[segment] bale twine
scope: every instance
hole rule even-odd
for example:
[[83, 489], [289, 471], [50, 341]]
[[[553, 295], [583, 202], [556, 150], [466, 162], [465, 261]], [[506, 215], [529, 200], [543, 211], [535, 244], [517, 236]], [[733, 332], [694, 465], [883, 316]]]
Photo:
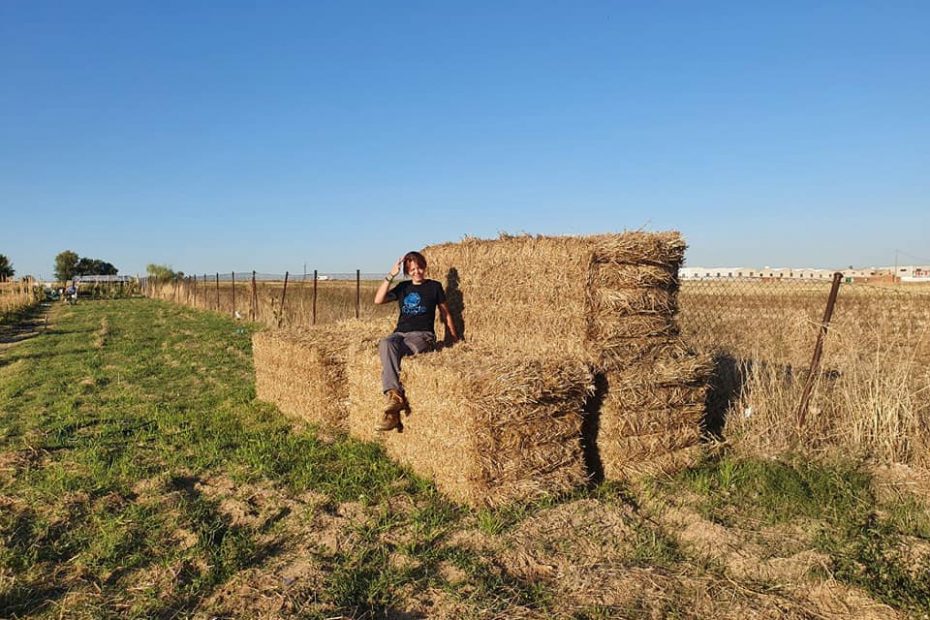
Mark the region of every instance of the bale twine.
[[496, 506], [515, 501], [527, 501], [576, 488], [588, 479], [580, 442], [583, 405], [593, 390], [593, 378], [586, 365], [578, 360], [550, 358], [527, 359], [523, 356], [466, 345], [404, 359], [402, 380], [413, 411], [404, 420], [404, 433], [374, 431], [384, 407], [379, 378], [380, 365], [374, 340], [349, 353], [349, 433], [362, 440], [381, 442], [391, 457], [434, 481], [439, 489], [453, 499], [475, 507]]

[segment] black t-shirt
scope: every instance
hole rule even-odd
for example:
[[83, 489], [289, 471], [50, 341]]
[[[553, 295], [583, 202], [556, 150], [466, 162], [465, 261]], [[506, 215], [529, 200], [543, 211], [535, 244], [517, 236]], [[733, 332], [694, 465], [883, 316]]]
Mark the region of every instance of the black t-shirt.
[[385, 300], [390, 301], [398, 300], [400, 311], [399, 319], [395, 332], [402, 332], [425, 331], [434, 332], [434, 324], [437, 304], [446, 302], [446, 297], [442, 285], [437, 281], [427, 279], [417, 286], [410, 280], [402, 282], [387, 293]]

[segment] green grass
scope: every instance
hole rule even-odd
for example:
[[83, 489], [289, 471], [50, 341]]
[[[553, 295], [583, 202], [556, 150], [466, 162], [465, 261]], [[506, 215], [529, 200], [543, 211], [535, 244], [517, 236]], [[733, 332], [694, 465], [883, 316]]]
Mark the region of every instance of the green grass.
[[[219, 472], [240, 484], [269, 484], [293, 496], [308, 490], [324, 495], [331, 506], [351, 501], [372, 507], [399, 493], [412, 496], [419, 506], [409, 517], [386, 513], [384, 519], [407, 519], [417, 532], [406, 552], [422, 555], [461, 515], [429, 486], [388, 461], [377, 447], [345, 439], [323, 442], [312, 431], [298, 432], [273, 408], [254, 399], [249, 328], [217, 316], [146, 300], [94, 301], [56, 309], [51, 330], [0, 354], [0, 448], [15, 474], [0, 477], [0, 495], [10, 499], [12, 510], [0, 510], [0, 568], [14, 579], [0, 582], [0, 615], [50, 615], [67, 590], [99, 590], [81, 613], [108, 615], [125, 596], [126, 576], [158, 565], [185, 566], [181, 586], [166, 600], [155, 596], [145, 605], [133, 607], [137, 616], [183, 614], [238, 571], [262, 563], [262, 531], [231, 523], [213, 500], [190, 490], [192, 483]], [[395, 583], [374, 581], [365, 587], [334, 586], [329, 598], [337, 608], [357, 608], [381, 602]], [[350, 557], [332, 557], [334, 576], [379, 568], [377, 540]], [[139, 502], [135, 489], [141, 481], [157, 481], [171, 501]], [[183, 550], [171, 541], [172, 531], [193, 531], [197, 543]]]
[[755, 530], [760, 525], [796, 524], [815, 528], [815, 546], [832, 557], [832, 572], [836, 578], [862, 588], [889, 605], [921, 615], [930, 614], [930, 562], [926, 561], [910, 567], [904, 556], [909, 537], [930, 545], [930, 525], [925, 504], [912, 497], [885, 505], [873, 496], [870, 477], [859, 465], [847, 462], [805, 462], [798, 457], [784, 460], [739, 459], [726, 456], [680, 474], [670, 486], [681, 485], [700, 496], [700, 509], [707, 518], [723, 525]]

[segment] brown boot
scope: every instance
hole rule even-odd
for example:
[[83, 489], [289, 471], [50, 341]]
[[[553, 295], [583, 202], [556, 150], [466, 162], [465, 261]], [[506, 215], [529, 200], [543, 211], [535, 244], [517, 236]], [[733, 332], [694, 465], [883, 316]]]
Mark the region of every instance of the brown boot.
[[376, 426], [375, 430], [382, 432], [388, 432], [396, 429], [400, 432], [403, 432], [403, 425], [401, 421], [399, 412], [389, 412], [385, 411], [383, 415], [381, 422]]
[[404, 431], [400, 416], [401, 412], [407, 411], [409, 416], [410, 407], [404, 395], [399, 390], [391, 389], [385, 393], [387, 401], [382, 420], [375, 430], [385, 432], [397, 429], [399, 433]]
[[385, 413], [397, 413], [406, 412], [409, 416], [410, 410], [410, 406], [405, 395], [396, 389], [391, 389], [386, 392], [387, 403], [385, 409], [384, 408]]

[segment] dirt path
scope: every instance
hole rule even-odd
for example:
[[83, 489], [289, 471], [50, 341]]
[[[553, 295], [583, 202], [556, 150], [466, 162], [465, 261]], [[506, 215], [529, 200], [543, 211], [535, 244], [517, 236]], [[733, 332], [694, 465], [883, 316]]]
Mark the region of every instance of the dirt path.
[[0, 325], [0, 351], [5, 350], [20, 342], [36, 336], [49, 328], [49, 317], [52, 307], [51, 303], [42, 303], [27, 311], [16, 322]]

